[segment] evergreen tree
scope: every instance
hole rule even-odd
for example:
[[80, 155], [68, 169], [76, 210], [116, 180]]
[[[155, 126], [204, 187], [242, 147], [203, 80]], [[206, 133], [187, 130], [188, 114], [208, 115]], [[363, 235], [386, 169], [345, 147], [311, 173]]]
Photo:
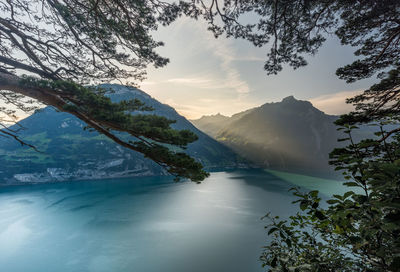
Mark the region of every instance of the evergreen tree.
[[[137, 102], [111, 103], [104, 95], [104, 91], [84, 86], [105, 81], [129, 79], [140, 80], [144, 78], [146, 67], [151, 64], [157, 67], [164, 67], [169, 61], [155, 52], [156, 47], [163, 45], [151, 37], [150, 33], [160, 25], [168, 25], [181, 15], [197, 19], [202, 18], [208, 22], [210, 31], [217, 37], [224, 35], [247, 40], [259, 47], [266, 45], [270, 47], [264, 67], [269, 75], [282, 71], [284, 63], [296, 68], [307, 65], [304, 55], [314, 55], [329, 35], [333, 33], [339, 38], [342, 44], [356, 47], [355, 55], [359, 57], [356, 61], [337, 70], [338, 77], [350, 82], [378, 74], [384, 81], [349, 102], [355, 102], [359, 111], [351, 116], [363, 122], [379, 121], [379, 114], [395, 120], [398, 98], [398, 87], [395, 83], [399, 63], [400, 9], [398, 0], [333, 0], [267, 0], [261, 1], [227, 0], [221, 1], [183, 0], [173, 3], [156, 0], [28, 0], [8, 0], [0, 3], [0, 98], [22, 110], [33, 111], [30, 98], [75, 115], [94, 129], [126, 147], [140, 152], [166, 167], [171, 173], [199, 180], [207, 175], [198, 163], [183, 153], [176, 153], [167, 148], [168, 144], [178, 145], [184, 147], [197, 138], [188, 131], [174, 131], [167, 124], [172, 122], [160, 118], [139, 116], [140, 121], [128, 115], [126, 111], [142, 109], [146, 106]], [[3, 128], [0, 135], [12, 137], [26, 145], [14, 131]], [[133, 137], [130, 142], [117, 137], [116, 131], [126, 131]], [[395, 140], [396, 132], [387, 132], [385, 140], [387, 146]], [[14, 111], [3, 107], [1, 111], [12, 118]]]
[[[149, 32], [157, 29], [158, 25], [170, 23], [175, 17], [169, 10], [177, 6], [158, 1], [124, 0], [109, 1], [103, 0], [9, 0], [0, 2], [0, 99], [14, 107], [1, 107], [2, 117], [0, 136], [13, 138], [22, 144], [36, 148], [18, 137], [17, 131], [6, 126], [5, 121], [15, 121], [15, 108], [29, 113], [39, 107], [38, 102], [71, 114], [84, 121], [92, 129], [108, 137], [124, 147], [140, 152], [165, 168], [176, 177], [185, 177], [197, 182], [203, 180], [208, 174], [202, 169], [202, 165], [181, 151], [190, 143], [198, 137], [188, 130], [176, 131], [169, 126], [176, 121], [154, 115], [130, 114], [134, 111], [147, 111], [152, 110], [136, 100], [113, 103], [105, 95], [106, 90], [88, 86], [107, 81], [128, 79], [139, 80], [144, 78], [146, 67], [150, 64], [160, 68], [168, 63], [168, 59], [159, 56], [154, 49], [163, 44], [153, 40]], [[129, 133], [130, 138], [122, 137], [121, 132]], [[169, 148], [170, 144], [181, 148]]]

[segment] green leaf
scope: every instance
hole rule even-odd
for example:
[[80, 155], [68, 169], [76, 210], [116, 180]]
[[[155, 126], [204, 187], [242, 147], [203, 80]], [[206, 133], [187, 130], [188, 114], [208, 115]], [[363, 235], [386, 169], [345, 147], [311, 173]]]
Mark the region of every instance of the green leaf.
[[277, 257], [275, 256], [271, 262], [271, 267], [275, 268], [277, 265]]
[[268, 235], [270, 235], [279, 229], [275, 227], [274, 227], [272, 228], [268, 231]]
[[347, 182], [343, 183], [343, 184], [349, 187], [360, 187], [360, 185], [358, 183], [354, 182]]
[[326, 201], [327, 203], [332, 205], [333, 204], [340, 203], [340, 201], [335, 199], [331, 199]]
[[343, 197], [339, 195], [335, 194], [332, 196], [338, 199], [343, 200]]
[[314, 191], [310, 191], [309, 194], [314, 198], [318, 196], [319, 191], [317, 190], [312, 190]]
[[343, 199], [345, 199], [349, 197], [350, 196], [354, 195], [354, 192], [353, 191], [349, 191], [345, 193], [343, 197]]
[[288, 238], [287, 237], [286, 241], [285, 241], [289, 248], [290, 247], [292, 246], [292, 241]]
[[308, 205], [307, 201], [304, 201], [304, 200], [300, 202], [300, 209], [303, 211], [307, 209]]
[[323, 220], [327, 218], [326, 217], [321, 211], [317, 211], [316, 210], [315, 215], [319, 220]]

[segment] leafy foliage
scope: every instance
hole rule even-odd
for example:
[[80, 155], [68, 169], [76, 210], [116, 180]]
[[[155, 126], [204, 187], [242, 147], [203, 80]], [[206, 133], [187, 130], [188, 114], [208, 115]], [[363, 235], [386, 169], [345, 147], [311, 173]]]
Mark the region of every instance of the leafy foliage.
[[[303, 193], [295, 188], [294, 193], [297, 197], [301, 211], [285, 220], [269, 215], [265, 216], [272, 222], [266, 227], [273, 239], [266, 246], [261, 259], [265, 267], [270, 271], [399, 271], [400, 263], [400, 138], [399, 101], [400, 83], [399, 63], [400, 19], [399, 15], [400, 3], [396, 1], [306, 1], [319, 5], [326, 5], [327, 9], [334, 11], [331, 26], [343, 43], [359, 47], [354, 54], [365, 57], [337, 70], [337, 75], [348, 82], [369, 77], [382, 70], [378, 77], [382, 80], [359, 95], [346, 101], [356, 106], [355, 111], [342, 116], [336, 123], [346, 136], [338, 141], [347, 142], [347, 147], [334, 149], [330, 154], [331, 162], [335, 169], [343, 173], [348, 191], [342, 195], [335, 195], [323, 205], [317, 191]], [[361, 125], [375, 126], [376, 130], [374, 138], [355, 141], [352, 133]], [[294, 40], [293, 48], [301, 46]]]
[[400, 37], [399, 3], [395, 0], [382, 0], [378, 1], [362, 0], [353, 1], [343, 0], [328, 1], [324, 0], [280, 0], [250, 1], [226, 0], [221, 3], [217, 0], [207, 1], [181, 1], [180, 6], [183, 13], [195, 18], [202, 17], [208, 22], [210, 31], [217, 37], [224, 34], [228, 37], [244, 39], [259, 47], [269, 44], [270, 48], [264, 67], [268, 74], [275, 74], [282, 70], [285, 63], [296, 69], [307, 64], [305, 54], [314, 55], [329, 35], [334, 33], [340, 40], [342, 44], [358, 47], [354, 54], [360, 58], [351, 64], [337, 70], [338, 76], [350, 82], [371, 76], [376, 72], [395, 66], [398, 61], [400, 54], [398, 45]]
[[[104, 95], [107, 90], [87, 86], [87, 84], [113, 80], [129, 79], [140, 80], [144, 78], [146, 67], [150, 64], [160, 68], [168, 63], [168, 59], [159, 56], [154, 50], [163, 43], [154, 41], [149, 32], [157, 29], [158, 24], [168, 24], [176, 18], [171, 11], [176, 6], [159, 1], [120, 0], [116, 1], [90, 0], [85, 1], [69, 0], [65, 1], [49, 0], [43, 1], [11, 0], [0, 3], [1, 16], [0, 21], [0, 99], [25, 112], [31, 112], [39, 107], [38, 103], [31, 105], [34, 100], [72, 114], [86, 122], [89, 128], [103, 134], [120, 145], [143, 154], [165, 168], [176, 177], [185, 177], [197, 182], [203, 180], [208, 174], [202, 169], [202, 165], [181, 151], [176, 151], [168, 146], [177, 146], [179, 150], [185, 149], [188, 144], [196, 140], [198, 136], [187, 130], [176, 131], [169, 126], [176, 121], [154, 115], [137, 113], [152, 110], [136, 100], [113, 103]], [[23, 145], [33, 146], [18, 137], [18, 132], [3, 124], [0, 136], [13, 138]], [[16, 121], [14, 109], [3, 106], [0, 110], [11, 121]], [[121, 137], [117, 132], [124, 132], [132, 138]], [[27, 72], [36, 76], [21, 76], [21, 72]]]
[[158, 22], [165, 23], [170, 19], [162, 15], [165, 4], [160, 1], [119, 0], [115, 1], [93, 0], [80, 1], [76, 0], [68, 0], [64, 1], [52, 0], [41, 1], [37, 0], [12, 0], [1, 2], [0, 7], [3, 15], [0, 19], [0, 32], [1, 36], [0, 51], [1, 68], [7, 71], [13, 68], [26, 70], [46, 78], [55, 79], [69, 79], [82, 83], [92, 82], [97, 79], [103, 80], [119, 78], [143, 78], [147, 64], [153, 64], [157, 67], [163, 67], [169, 60], [160, 56], [153, 50], [163, 44], [153, 40], [149, 32], [157, 29]]
[[399, 133], [395, 133], [389, 143], [382, 140], [387, 132], [383, 130], [383, 126], [379, 125], [381, 132], [377, 132], [379, 140], [364, 140], [355, 144], [352, 139], [352, 132], [357, 127], [347, 124], [343, 126], [350, 145], [344, 148], [334, 150], [331, 154], [332, 162], [338, 170], [342, 170], [349, 190], [342, 195], [335, 195], [327, 201], [327, 207], [321, 207], [317, 190], [302, 194], [297, 188], [294, 194], [300, 198], [294, 202], [299, 203], [302, 211], [286, 220], [281, 220], [277, 217], [267, 216], [273, 221], [267, 226], [269, 235], [275, 233], [273, 241], [267, 245], [261, 258], [265, 265], [270, 266], [270, 271], [398, 271], [400, 258], [400, 158]]
[[[32, 77], [23, 77], [19, 84], [31, 88], [47, 89], [62, 93], [62, 97], [67, 99], [68, 102], [61, 105], [61, 110], [69, 113], [81, 115], [83, 119], [87, 119], [88, 128], [102, 133], [123, 146], [142, 153], [149, 158], [165, 168], [179, 179], [179, 177], [189, 178], [193, 181], [199, 182], [205, 178], [209, 174], [202, 170], [202, 165], [189, 156], [182, 152], [170, 150], [167, 145], [174, 145], [179, 147], [184, 150], [188, 144], [197, 140], [197, 136], [192, 132], [188, 130], [174, 130], [169, 126], [175, 122], [164, 117], [150, 114], [131, 114], [136, 111], [143, 112], [152, 110], [152, 108], [145, 105], [137, 99], [127, 101], [124, 100], [118, 103], [113, 103], [105, 94], [111, 90], [97, 87], [86, 87], [67, 81], [57, 80], [53, 81], [45, 80], [38, 80]], [[127, 140], [114, 132], [124, 132], [133, 137]]]
[[[32, 0], [10, 0], [0, 3], [0, 10], [3, 14], [0, 23], [0, 98], [24, 111], [34, 110], [27, 105], [26, 96], [68, 112], [87, 122], [98, 131], [118, 142], [113, 133], [105, 133], [111, 129], [127, 132], [133, 136], [142, 136], [141, 144], [136, 146], [126, 142], [122, 143], [125, 147], [154, 154], [147, 149], [144, 139], [148, 137], [163, 144], [176, 144], [182, 146], [194, 138], [185, 132], [176, 132], [166, 127], [169, 121], [147, 116], [131, 116], [124, 114], [122, 107], [141, 107], [135, 102], [117, 105], [106, 102], [98, 92], [78, 85], [118, 79], [144, 79], [146, 67], [150, 64], [162, 68], [169, 60], [155, 53], [155, 49], [164, 44], [154, 40], [150, 33], [162, 25], [167, 25], [183, 14], [195, 19], [202, 18], [208, 22], [210, 31], [217, 37], [221, 35], [248, 40], [256, 46], [272, 45], [264, 67], [269, 74], [274, 74], [282, 70], [284, 63], [296, 68], [306, 65], [305, 54], [314, 54], [333, 30], [342, 43], [359, 47], [355, 54], [364, 57], [338, 70], [337, 75], [349, 82], [370, 76], [376, 72], [396, 65], [395, 61], [399, 56], [398, 44], [400, 35], [398, 0], [370, 1], [361, 0], [357, 1], [337, 0], [333, 1], [315, 0], [278, 1], [274, 0], [258, 1], [217, 0], [205, 1], [190, 0], [171, 3], [155, 0], [117, 0], [113, 1], [99, 0]], [[45, 91], [42, 86], [20, 85], [20, 78], [13, 78], [19, 71], [28, 72], [48, 81]], [[4, 129], [0, 131], [1, 136], [14, 138], [24, 144], [14, 131]], [[8, 108], [0, 108], [2, 112], [13, 120], [13, 111]], [[66, 89], [72, 86], [72, 90], [81, 92], [72, 94]], [[248, 23], [249, 14], [255, 19]], [[163, 163], [171, 161], [164, 158]]]
[[[101, 133], [126, 147], [150, 154], [156, 154], [165, 149], [157, 147], [158, 152], [150, 152], [144, 138], [152, 138], [152, 144], [175, 144], [182, 146], [194, 138], [185, 132], [176, 132], [165, 127], [169, 121], [147, 116], [133, 117], [123, 114], [123, 110], [112, 111], [116, 108], [138, 106], [135, 102], [129, 102], [125, 105], [112, 105], [106, 102], [98, 92], [88, 88], [79, 96], [68, 91], [66, 86], [73, 86], [72, 90], [84, 90], [83, 84], [122, 79], [144, 79], [146, 67], [151, 64], [158, 68], [168, 64], [168, 59], [156, 54], [155, 49], [164, 44], [153, 39], [150, 33], [162, 25], [168, 25], [182, 15], [197, 19], [202, 18], [208, 22], [208, 28], [217, 37], [224, 34], [228, 37], [244, 39], [259, 47], [270, 44], [270, 49], [264, 67], [268, 74], [275, 74], [283, 69], [283, 65], [288, 64], [296, 69], [307, 64], [305, 55], [316, 53], [328, 35], [334, 32], [344, 45], [356, 46], [355, 55], [361, 57], [351, 64], [337, 70], [338, 76], [350, 82], [371, 76], [379, 71], [398, 68], [400, 30], [399, 5], [398, 0], [384, 0], [378, 1], [360, 0], [356, 1], [340, 0], [331, 1], [313, 0], [278, 1], [274, 0], [258, 1], [229, 0], [221, 1], [183, 0], [172, 3], [156, 0], [114, 0], [63, 0], [8, 0], [0, 3], [1, 16], [0, 21], [0, 98], [24, 111], [32, 110], [27, 103], [25, 95], [45, 104], [73, 114]], [[45, 87], [26, 84], [21, 86], [20, 72], [32, 74], [53, 83]], [[142, 137], [139, 145], [122, 142], [110, 130], [125, 131], [132, 135]], [[355, 103], [374, 97], [379, 88], [387, 89], [383, 82], [381, 87], [377, 86], [364, 96], [356, 98]], [[24, 144], [15, 132], [5, 128], [0, 131], [1, 136], [14, 138]], [[11, 117], [15, 113], [6, 108], [0, 108], [5, 115]], [[163, 163], [170, 163], [170, 159], [162, 158]], [[65, 85], [56, 90], [57, 85]], [[393, 101], [390, 95], [386, 99]]]

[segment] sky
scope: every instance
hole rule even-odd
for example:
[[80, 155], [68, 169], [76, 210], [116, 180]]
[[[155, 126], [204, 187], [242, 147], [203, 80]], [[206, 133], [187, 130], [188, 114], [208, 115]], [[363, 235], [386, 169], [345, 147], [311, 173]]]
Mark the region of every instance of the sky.
[[155, 38], [164, 42], [165, 46], [157, 50], [161, 55], [170, 59], [170, 63], [165, 67], [156, 69], [152, 67], [148, 69], [147, 79], [139, 84], [141, 89], [160, 101], [173, 107], [181, 114], [190, 119], [197, 119], [204, 115], [211, 115], [219, 113], [229, 116], [238, 112], [270, 102], [277, 102], [288, 96], [293, 95], [298, 99], [310, 101], [319, 109], [329, 114], [341, 114], [351, 110], [351, 105], [345, 105], [345, 97], [351, 97], [372, 85], [376, 80], [372, 78], [349, 84], [337, 78], [334, 72], [337, 68], [350, 63], [355, 59], [353, 54], [354, 48], [341, 46], [339, 41], [335, 36], [329, 37], [326, 43], [315, 56], [307, 56], [308, 66], [294, 70], [290, 67], [286, 67], [277, 75], [267, 75], [263, 67], [269, 47], [256, 48], [246, 41], [221, 37], [217, 39], [208, 31], [205, 23], [187, 18], [182, 18], [167, 27], [163, 27], [153, 34]]
[[[277, 102], [290, 95], [301, 100], [308, 100], [316, 107], [328, 114], [341, 114], [351, 110], [352, 106], [345, 103], [345, 97], [351, 97], [372, 85], [377, 80], [373, 78], [348, 84], [336, 77], [335, 72], [337, 68], [350, 63], [355, 59], [353, 54], [354, 48], [341, 46], [339, 41], [335, 36], [329, 37], [327, 41], [315, 56], [307, 56], [308, 66], [294, 70], [287, 66], [277, 75], [268, 75], [263, 69], [269, 47], [257, 48], [246, 41], [222, 37], [216, 39], [211, 32], [207, 31], [207, 24], [203, 21], [198, 21], [188, 18], [180, 18], [169, 26], [160, 28], [153, 34], [156, 40], [163, 41], [166, 45], [157, 50], [161, 55], [170, 59], [170, 63], [165, 67], [156, 69], [149, 66], [147, 79], [139, 84], [141, 89], [156, 99], [173, 107], [181, 114], [189, 119], [197, 119], [204, 115], [213, 115], [218, 113], [229, 116], [236, 113], [271, 102]], [[18, 112], [19, 118], [26, 118], [26, 113]], [[0, 107], [4, 105], [0, 100]]]

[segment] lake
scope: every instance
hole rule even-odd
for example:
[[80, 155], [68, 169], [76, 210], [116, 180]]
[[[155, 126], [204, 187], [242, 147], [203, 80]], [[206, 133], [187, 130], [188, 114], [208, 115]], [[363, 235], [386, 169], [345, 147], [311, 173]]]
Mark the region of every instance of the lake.
[[295, 184], [308, 189], [322, 189], [323, 193], [328, 194], [342, 190], [339, 182], [273, 171], [251, 170], [239, 170], [237, 171], [212, 173], [210, 177], [200, 184], [188, 182], [174, 183], [170, 177], [149, 177], [116, 179], [5, 187], [0, 188], [0, 263], [1, 271], [14, 272], [41, 271], [52, 271], [63, 272], [80, 271], [188, 272], [213, 271], [248, 272], [264, 271], [258, 259], [267, 237], [264, 227], [268, 222], [260, 218], [268, 212], [283, 216], [295, 213], [298, 208], [290, 203], [294, 198], [287, 190]]

